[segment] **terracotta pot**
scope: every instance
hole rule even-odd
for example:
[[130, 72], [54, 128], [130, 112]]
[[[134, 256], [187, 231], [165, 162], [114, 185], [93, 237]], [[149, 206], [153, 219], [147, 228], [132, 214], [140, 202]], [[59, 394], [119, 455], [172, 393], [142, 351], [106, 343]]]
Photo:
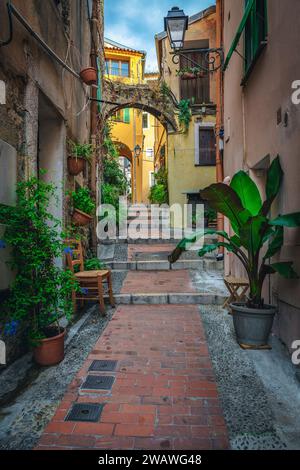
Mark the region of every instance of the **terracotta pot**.
[[90, 67], [83, 69], [80, 73], [80, 77], [82, 80], [82, 81], [88, 85], [98, 84], [97, 83], [97, 71], [96, 69], [92, 67]]
[[36, 363], [43, 366], [49, 366], [57, 364], [61, 362], [64, 358], [64, 347], [65, 329], [61, 333], [55, 336], [40, 340], [40, 345], [33, 349], [33, 356]]
[[75, 208], [74, 211], [72, 218], [73, 223], [76, 225], [82, 226], [83, 225], [87, 225], [92, 219], [92, 217], [84, 212], [80, 211], [80, 210]]
[[79, 174], [79, 173], [83, 171], [84, 167], [85, 160], [83, 158], [79, 157], [68, 156], [67, 163], [69, 174], [74, 175], [74, 176]]
[[183, 74], [182, 73], [181, 78], [183, 80], [194, 79], [198, 78], [196, 77], [198, 76], [192, 73], [187, 72]]

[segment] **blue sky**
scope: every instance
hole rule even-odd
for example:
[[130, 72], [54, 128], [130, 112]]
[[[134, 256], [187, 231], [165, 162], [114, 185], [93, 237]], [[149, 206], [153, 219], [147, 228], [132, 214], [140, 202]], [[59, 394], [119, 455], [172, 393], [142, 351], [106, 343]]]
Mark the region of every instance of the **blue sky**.
[[146, 71], [156, 71], [157, 65], [154, 41], [154, 35], [159, 32], [163, 31], [163, 19], [171, 7], [176, 6], [184, 9], [184, 12], [190, 16], [202, 10], [215, 3], [214, 0], [184, 0], [179, 1], [175, 0], [105, 0], [105, 36], [111, 39], [133, 48], [147, 51], [147, 56]]

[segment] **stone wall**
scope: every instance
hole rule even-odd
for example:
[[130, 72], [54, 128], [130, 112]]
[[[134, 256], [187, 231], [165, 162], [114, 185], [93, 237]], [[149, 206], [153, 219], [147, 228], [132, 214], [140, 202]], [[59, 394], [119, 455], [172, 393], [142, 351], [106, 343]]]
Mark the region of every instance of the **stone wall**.
[[[58, 214], [63, 226], [70, 224], [70, 206], [65, 194], [70, 189], [74, 189], [76, 182], [80, 185], [86, 184], [90, 176], [88, 163], [84, 173], [75, 178], [70, 176], [67, 171], [68, 139], [88, 143], [90, 136], [90, 106], [87, 102], [90, 90], [79, 78], [73, 75], [48, 54], [38, 41], [31, 36], [15, 17], [13, 17], [13, 38], [10, 44], [0, 48], [0, 79], [5, 83], [6, 93], [6, 104], [0, 104], [0, 138], [17, 150], [17, 179], [21, 180], [35, 174], [41, 162], [45, 165], [48, 172], [48, 178], [54, 181], [59, 188], [59, 207], [52, 207], [52, 211]], [[88, 18], [87, 3], [67, 0], [26, 0], [14, 0], [13, 4], [36, 33], [42, 38], [58, 57], [64, 61], [78, 74], [84, 66], [90, 65], [91, 36]], [[25, 351], [26, 345], [22, 331], [27, 325], [23, 325], [16, 337], [4, 337], [7, 345], [7, 361], [10, 362]], [[0, 21], [1, 39], [8, 36], [8, 19], [5, 2], [0, 2]], [[3, 339], [3, 320], [0, 306], [0, 339]], [[47, 137], [47, 130], [52, 133]]]

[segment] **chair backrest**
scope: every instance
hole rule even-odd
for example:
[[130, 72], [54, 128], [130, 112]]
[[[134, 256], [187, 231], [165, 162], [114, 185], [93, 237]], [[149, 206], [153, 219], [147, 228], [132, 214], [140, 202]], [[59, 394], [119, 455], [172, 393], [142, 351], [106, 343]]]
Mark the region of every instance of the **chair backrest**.
[[67, 239], [63, 241], [66, 247], [65, 250], [67, 263], [67, 267], [74, 273], [74, 266], [78, 265], [80, 271], [84, 271], [84, 265], [83, 252], [82, 245], [80, 240], [72, 239]]

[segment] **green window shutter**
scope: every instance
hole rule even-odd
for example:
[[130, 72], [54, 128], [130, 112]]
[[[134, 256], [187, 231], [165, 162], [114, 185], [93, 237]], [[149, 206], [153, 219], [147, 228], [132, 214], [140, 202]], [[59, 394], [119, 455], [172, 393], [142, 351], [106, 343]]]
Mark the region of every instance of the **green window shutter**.
[[123, 122], [126, 123], [130, 123], [130, 110], [129, 108], [125, 108], [123, 111]]
[[254, 0], [252, 4], [250, 2], [250, 0], [246, 0], [246, 11], [250, 4], [251, 8], [250, 12], [245, 25], [245, 72], [246, 74], [253, 65], [257, 58], [263, 46], [265, 40], [267, 36], [268, 27], [267, 26], [267, 4], [266, 0]]

